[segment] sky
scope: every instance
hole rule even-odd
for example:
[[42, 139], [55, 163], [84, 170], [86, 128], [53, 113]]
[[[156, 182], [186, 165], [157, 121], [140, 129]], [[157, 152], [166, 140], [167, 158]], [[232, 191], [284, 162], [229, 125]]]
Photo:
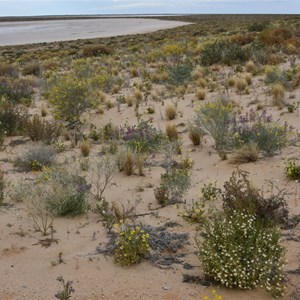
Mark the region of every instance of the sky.
[[197, 13], [201, 14], [210, 13], [219, 13], [223, 14], [230, 13], [241, 13], [250, 14], [255, 13], [268, 14], [300, 14], [300, 0], [138, 0], [48, 0], [0, 0], [0, 16], [21, 16], [44, 15], [62, 15], [85, 14], [166, 14]]

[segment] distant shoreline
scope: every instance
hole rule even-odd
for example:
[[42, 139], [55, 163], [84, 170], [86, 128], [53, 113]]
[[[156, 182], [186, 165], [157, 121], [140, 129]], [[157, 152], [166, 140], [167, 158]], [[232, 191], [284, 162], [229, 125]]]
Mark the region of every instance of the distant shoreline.
[[0, 46], [26, 45], [28, 44], [45, 43], [63, 41], [67, 41], [83, 39], [102, 38], [108, 37], [121, 36], [132, 34], [140, 34], [158, 31], [164, 29], [170, 29], [176, 27], [192, 24], [187, 22], [167, 20], [161, 20], [151, 17], [153, 18], [102, 18], [68, 19], [50, 19], [23, 21], [16, 22], [12, 21], [0, 22]]

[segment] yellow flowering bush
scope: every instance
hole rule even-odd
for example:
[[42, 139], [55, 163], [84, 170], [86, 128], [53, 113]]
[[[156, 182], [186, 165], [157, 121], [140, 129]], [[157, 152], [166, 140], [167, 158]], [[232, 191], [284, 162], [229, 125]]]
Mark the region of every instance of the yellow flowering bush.
[[220, 295], [218, 295], [216, 290], [212, 290], [212, 295], [211, 299], [209, 296], [204, 296], [203, 300], [223, 300], [223, 297]]
[[117, 238], [115, 246], [114, 254], [115, 262], [125, 266], [129, 266], [138, 263], [144, 256], [147, 252], [149, 248], [149, 234], [144, 231], [140, 226], [128, 226], [124, 224], [115, 224], [114, 227], [115, 231], [117, 234]]

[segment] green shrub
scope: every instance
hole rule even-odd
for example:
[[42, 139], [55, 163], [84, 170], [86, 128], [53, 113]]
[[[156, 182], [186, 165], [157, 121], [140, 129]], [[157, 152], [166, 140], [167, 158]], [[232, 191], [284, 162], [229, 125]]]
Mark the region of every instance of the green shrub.
[[84, 80], [79, 80], [78, 78], [71, 75], [66, 75], [68, 76], [61, 77], [55, 85], [50, 89], [49, 94], [50, 103], [54, 106], [54, 115], [56, 119], [64, 120], [71, 123], [79, 121], [81, 113], [92, 106], [92, 102], [89, 91], [87, 82]]
[[230, 132], [232, 119], [233, 115], [232, 116], [231, 108], [228, 104], [224, 103], [220, 100], [204, 104], [196, 113], [196, 116], [194, 120], [194, 125], [203, 131], [211, 135], [215, 142], [216, 149], [219, 150], [225, 149], [229, 147], [231, 143], [232, 137]]
[[272, 156], [279, 152], [286, 146], [288, 139], [289, 131], [287, 123], [280, 123], [279, 120], [275, 122], [270, 114], [269, 116], [265, 110], [260, 114], [250, 109], [250, 112], [243, 115], [238, 118], [233, 120], [232, 133], [235, 140], [235, 145], [239, 147], [252, 142], [256, 143], [260, 150], [267, 156]]
[[127, 226], [123, 224], [121, 227], [115, 226], [118, 235], [117, 238], [114, 253], [115, 262], [127, 266], [138, 263], [145, 255], [149, 249], [149, 245], [148, 240], [150, 235], [144, 231], [140, 226]]
[[266, 290], [276, 297], [282, 296], [285, 288], [283, 270], [285, 249], [280, 244], [280, 231], [274, 227], [265, 227], [257, 217], [249, 212], [237, 211], [233, 211], [231, 216], [215, 215], [210, 222], [206, 222], [203, 242], [197, 241], [198, 251], [198, 256], [200, 260], [205, 274], [217, 282], [229, 288], [251, 289], [260, 286], [264, 286]]
[[24, 65], [22, 69], [22, 74], [26, 76], [26, 75], [30, 75], [39, 76], [42, 74], [42, 67], [40, 63], [41, 62], [36, 61], [34, 62], [30, 62]]
[[213, 42], [205, 45], [201, 52], [200, 62], [204, 66], [208, 66], [219, 63], [230, 65], [234, 63], [241, 63], [247, 61], [249, 58], [249, 54], [247, 50], [237, 43], [232, 42], [227, 40], [217, 40]]
[[286, 173], [288, 178], [294, 180], [299, 180], [300, 178], [300, 166], [298, 165], [296, 165], [295, 161], [288, 161], [286, 168]]
[[4, 131], [6, 135], [10, 136], [23, 134], [25, 131], [25, 126], [28, 118], [28, 114], [27, 110], [24, 106], [18, 105], [14, 105], [6, 101], [4, 101], [0, 106], [0, 128], [3, 133]]
[[48, 169], [44, 170], [43, 175], [44, 183], [46, 183], [48, 187], [47, 204], [49, 210], [54, 216], [77, 215], [84, 213], [88, 208], [87, 195], [90, 189], [90, 185], [87, 184], [85, 178], [77, 174], [75, 170], [71, 171], [61, 168], [56, 168], [52, 169]]
[[173, 85], [178, 86], [190, 80], [192, 75], [191, 74], [193, 69], [193, 65], [189, 63], [184, 63], [186, 64], [178, 64], [174, 66], [168, 68], [168, 70], [167, 70], [169, 75], [167, 81], [169, 84]]
[[18, 72], [17, 70], [12, 64], [4, 62], [0, 62], [0, 77], [12, 77], [16, 78], [18, 76]]
[[44, 145], [37, 145], [30, 148], [23, 154], [18, 157], [15, 161], [14, 165], [19, 168], [19, 170], [24, 172], [33, 171], [40, 171], [44, 168], [42, 167], [47, 167], [53, 165], [55, 161], [55, 156], [56, 152], [54, 148], [52, 146]]
[[33, 95], [33, 90], [31, 81], [22, 78], [18, 79], [14, 79], [10, 78], [0, 77], [0, 99], [3, 95], [7, 100], [7, 101], [13, 104], [18, 104], [20, 103], [29, 106], [31, 103]]

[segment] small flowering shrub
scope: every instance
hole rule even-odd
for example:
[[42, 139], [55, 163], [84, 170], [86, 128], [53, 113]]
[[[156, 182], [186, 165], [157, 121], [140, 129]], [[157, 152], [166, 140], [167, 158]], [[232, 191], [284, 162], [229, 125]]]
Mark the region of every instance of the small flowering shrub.
[[289, 161], [287, 164], [286, 169], [286, 173], [288, 178], [294, 180], [299, 180], [300, 178], [300, 166], [298, 165], [296, 165], [295, 161]]
[[211, 299], [209, 296], [204, 296], [203, 300], [221, 300], [224, 298], [220, 295], [218, 295], [216, 290], [212, 290], [212, 295]]
[[216, 185], [218, 183], [215, 181], [204, 185], [201, 189], [201, 199], [208, 201], [212, 201], [216, 200], [218, 195], [221, 191]]
[[148, 240], [150, 235], [144, 231], [141, 227], [137, 226], [128, 226], [124, 225], [118, 226], [120, 225], [115, 225], [115, 229], [117, 233], [117, 237], [116, 246], [114, 252], [115, 263], [119, 263], [122, 265], [129, 266], [137, 263], [141, 261], [141, 260], [147, 252], [149, 248], [149, 244]]
[[202, 264], [204, 272], [209, 277], [225, 286], [230, 288], [251, 289], [261, 285], [274, 296], [277, 297], [282, 296], [285, 288], [283, 281], [284, 277], [283, 272], [285, 248], [280, 245], [280, 231], [274, 227], [266, 227], [251, 213], [234, 211], [231, 215], [224, 218], [224, 215], [215, 215], [213, 219], [205, 225], [205, 236], [203, 242], [197, 241], [198, 249], [198, 256]]
[[240, 147], [251, 142], [256, 143], [260, 150], [267, 156], [273, 156], [283, 148], [286, 146], [288, 139], [288, 135], [289, 131], [287, 123], [281, 123], [278, 121], [274, 121], [271, 115], [267, 115], [267, 111], [264, 111], [260, 114], [252, 110], [244, 115], [242, 115], [233, 121], [232, 131], [233, 133], [235, 145], [236, 147]]
[[141, 121], [138, 125], [130, 126], [126, 126], [120, 129], [120, 134], [122, 138], [126, 143], [129, 148], [138, 153], [155, 152], [166, 138], [164, 134], [160, 131], [154, 128], [152, 125], [145, 121]]
[[186, 204], [183, 210], [179, 211], [179, 215], [182, 219], [188, 223], [193, 224], [201, 224], [204, 222], [205, 218], [205, 205], [204, 201], [195, 201], [193, 200], [191, 205], [188, 207]]

